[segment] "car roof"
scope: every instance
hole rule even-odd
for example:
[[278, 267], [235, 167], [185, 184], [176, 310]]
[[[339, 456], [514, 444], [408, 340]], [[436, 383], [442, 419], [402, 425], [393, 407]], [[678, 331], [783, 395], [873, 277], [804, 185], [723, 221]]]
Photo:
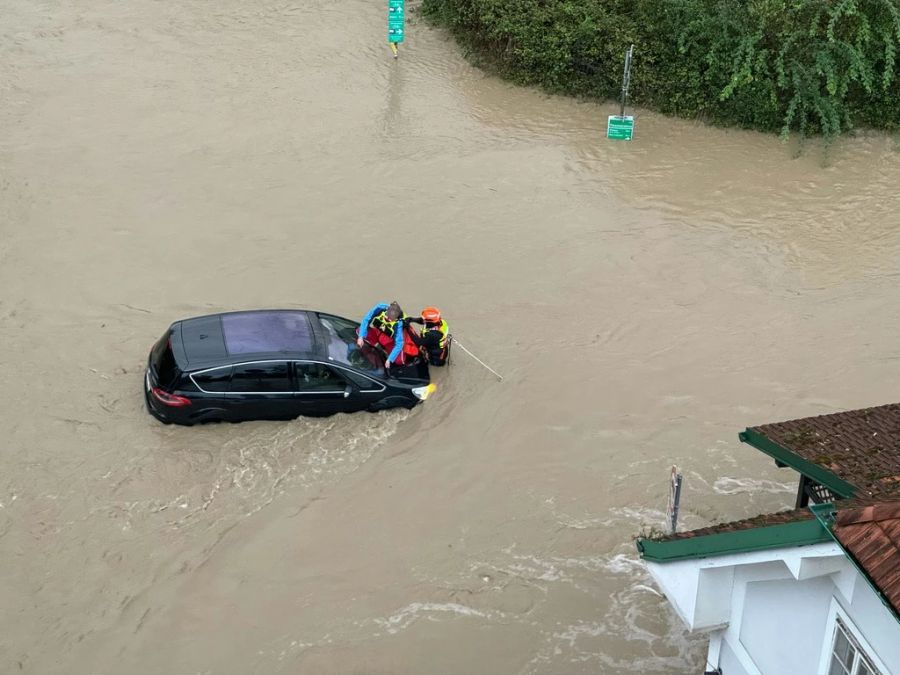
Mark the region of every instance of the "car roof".
[[183, 354], [188, 369], [266, 358], [324, 358], [325, 342], [320, 335], [322, 329], [317, 312], [308, 310], [268, 309], [231, 312], [184, 319], [173, 324], [172, 328], [175, 333], [180, 333]]

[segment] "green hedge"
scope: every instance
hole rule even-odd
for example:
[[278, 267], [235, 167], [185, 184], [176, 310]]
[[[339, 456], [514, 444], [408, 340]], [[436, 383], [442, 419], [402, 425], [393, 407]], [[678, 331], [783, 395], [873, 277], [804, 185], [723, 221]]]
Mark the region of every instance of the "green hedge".
[[767, 131], [820, 133], [831, 139], [855, 125], [889, 129], [900, 129], [900, 86], [896, 71], [897, 46], [900, 42], [900, 0], [424, 0], [423, 11], [431, 20], [446, 27], [483, 62], [520, 83], [541, 86], [552, 92], [607, 99], [619, 96], [624, 51], [631, 42], [636, 45], [630, 92], [632, 102], [670, 114]]

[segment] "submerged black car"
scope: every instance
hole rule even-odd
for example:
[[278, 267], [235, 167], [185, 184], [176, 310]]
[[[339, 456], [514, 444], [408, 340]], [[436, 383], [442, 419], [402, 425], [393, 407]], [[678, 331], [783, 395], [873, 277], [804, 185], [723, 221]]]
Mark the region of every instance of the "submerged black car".
[[320, 416], [365, 410], [374, 411], [397, 407], [411, 408], [428, 397], [433, 390], [426, 364], [387, 374], [382, 353], [366, 346], [361, 351], [356, 344], [359, 323], [326, 313], [298, 310], [257, 310], [212, 315], [176, 321], [151, 349], [144, 381], [145, 398], [150, 413], [163, 422], [191, 425], [199, 422], [274, 419], [291, 419], [301, 415]]

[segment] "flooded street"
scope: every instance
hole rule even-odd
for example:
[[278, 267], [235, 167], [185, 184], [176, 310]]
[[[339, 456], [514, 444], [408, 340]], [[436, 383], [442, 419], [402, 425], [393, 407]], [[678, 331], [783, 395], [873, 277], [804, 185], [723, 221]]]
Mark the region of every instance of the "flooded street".
[[[0, 673], [283, 673], [544, 675], [701, 672], [706, 648], [702, 636], [690, 636], [639, 565], [632, 539], [644, 529], [662, 526], [671, 464], [685, 471], [682, 523], [693, 528], [793, 505], [794, 477], [736, 439], [746, 426], [899, 400], [900, 151], [878, 134], [840, 140], [825, 159], [814, 143], [799, 157], [773, 137], [707, 127], [639, 111], [632, 144], [604, 140], [605, 119], [617, 106], [582, 103], [512, 86], [471, 67], [445, 33], [430, 29], [414, 14], [397, 62], [385, 44], [385, 7], [360, 0], [221, 2], [0, 0], [0, 598]], [[458, 350], [431, 400], [411, 411], [185, 428], [164, 426], [145, 413], [141, 386], [148, 349], [173, 320], [206, 313], [258, 307], [305, 307], [360, 318], [374, 302], [396, 299], [412, 314], [428, 304], [440, 307], [459, 341], [505, 376], [501, 383]]]

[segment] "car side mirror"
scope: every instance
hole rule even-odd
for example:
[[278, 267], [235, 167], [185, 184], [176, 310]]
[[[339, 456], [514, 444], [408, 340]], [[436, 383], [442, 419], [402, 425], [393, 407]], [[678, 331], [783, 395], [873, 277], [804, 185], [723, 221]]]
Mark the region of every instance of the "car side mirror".
[[344, 398], [348, 398], [353, 392], [353, 388], [348, 384], [345, 389], [344, 392], [343, 396]]

